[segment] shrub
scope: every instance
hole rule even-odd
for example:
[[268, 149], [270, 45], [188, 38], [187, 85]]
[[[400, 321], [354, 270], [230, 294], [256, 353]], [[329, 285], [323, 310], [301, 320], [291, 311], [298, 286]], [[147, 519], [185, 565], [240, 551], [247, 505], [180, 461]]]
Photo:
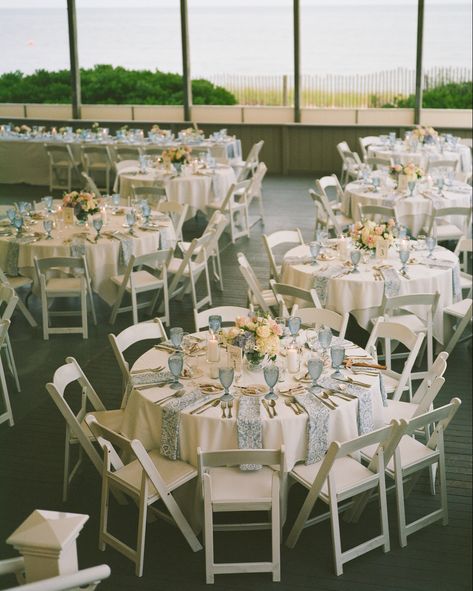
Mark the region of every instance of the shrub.
[[[183, 83], [181, 75], [147, 70], [128, 70], [122, 67], [114, 67], [110, 65], [97, 65], [90, 69], [81, 69], [82, 103], [87, 104], [121, 104], [178, 105], [183, 104]], [[34, 74], [26, 75], [18, 71], [0, 75], [0, 102], [41, 103], [71, 103], [70, 71], [66, 70], [55, 71], [37, 70]], [[216, 86], [204, 79], [192, 80], [193, 103], [197, 104], [220, 105], [232, 105], [238, 103], [234, 95], [222, 87]]]
[[[425, 108], [454, 109], [471, 109], [473, 96], [472, 93], [472, 82], [461, 82], [459, 83], [450, 82], [438, 85], [424, 91], [422, 105]], [[393, 102], [383, 105], [385, 108], [414, 108], [415, 104], [415, 95], [410, 95], [407, 97], [396, 97]]]

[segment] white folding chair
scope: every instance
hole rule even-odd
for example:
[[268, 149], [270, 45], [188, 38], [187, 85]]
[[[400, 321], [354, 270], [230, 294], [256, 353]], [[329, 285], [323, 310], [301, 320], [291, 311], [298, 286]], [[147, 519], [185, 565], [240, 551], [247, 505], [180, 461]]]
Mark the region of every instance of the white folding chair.
[[[84, 422], [85, 417], [91, 407], [102, 423], [109, 425], [113, 429], [119, 429], [123, 418], [123, 410], [107, 410], [76, 360], [72, 357], [66, 357], [66, 363], [55, 371], [52, 382], [46, 384], [46, 389], [65, 420], [66, 424], [64, 460], [63, 493], [63, 501], [67, 500], [69, 486], [77, 472], [85, 452], [100, 474], [102, 470], [102, 459], [93, 445], [94, 437]], [[68, 389], [68, 398], [70, 393], [68, 387], [75, 382], [81, 388], [80, 403], [78, 412], [74, 412], [73, 407], [66, 401], [66, 389]], [[79, 453], [78, 460], [70, 471], [70, 457], [71, 447], [79, 445]]]
[[142, 147], [142, 153], [144, 156], [161, 157], [161, 156], [164, 149], [163, 147], [152, 146], [146, 145]]
[[454, 303], [443, 309], [444, 333], [444, 339], [448, 339], [445, 349], [450, 355], [457, 343], [463, 340], [471, 339], [471, 333], [465, 337], [461, 338], [468, 325], [470, 325], [472, 321], [472, 317], [473, 301], [470, 297]]
[[209, 202], [206, 206], [208, 217], [211, 217], [216, 210], [227, 216], [231, 239], [233, 244], [239, 238], [244, 236], [249, 237], [250, 231], [248, 208], [248, 191], [250, 184], [249, 179], [238, 183], [235, 183], [230, 186], [224, 199], [220, 201]]
[[459, 159], [451, 160], [444, 159], [440, 160], [435, 160], [429, 159], [428, 162], [426, 173], [433, 175], [431, 176], [440, 175], [445, 176], [449, 171], [456, 172], [458, 169]]
[[[407, 537], [416, 531], [441, 519], [443, 525], [448, 525], [448, 514], [447, 489], [444, 444], [444, 433], [460, 406], [461, 400], [455, 397], [449, 404], [415, 417], [410, 420], [404, 429], [404, 434], [392, 457], [386, 461], [385, 473], [395, 482], [398, 518], [399, 538], [401, 547], [405, 547], [407, 543]], [[434, 465], [438, 465], [441, 508], [421, 517], [410, 523], [406, 523], [405, 506], [405, 500], [412, 490], [420, 475], [419, 471], [425, 468], [429, 468]], [[432, 424], [436, 425], [426, 444], [419, 441], [412, 436], [417, 432]], [[362, 457], [367, 461], [372, 461], [374, 457], [374, 450], [372, 446], [362, 449]], [[406, 491], [404, 490], [404, 481], [410, 476]]]
[[468, 266], [471, 259], [471, 255], [473, 252], [473, 239], [462, 237], [458, 242], [455, 249], [454, 254], [459, 257], [460, 267], [460, 282], [462, 291], [469, 291], [472, 289], [473, 281], [473, 275], [468, 272]]
[[346, 141], [338, 143], [336, 147], [342, 161], [340, 180], [342, 187], [346, 185], [349, 179], [357, 179], [360, 171], [360, 167], [362, 163], [357, 153], [351, 151]]
[[[272, 449], [253, 449], [210, 451], [203, 451], [198, 447], [199, 475], [202, 481], [204, 504], [204, 529], [206, 572], [206, 583], [213, 583], [215, 574], [262, 572], [271, 572], [273, 582], [280, 581], [280, 490], [285, 479], [285, 453], [283, 445], [280, 450]], [[232, 562], [216, 563], [214, 556], [214, 531], [237, 531], [271, 529], [272, 559], [266, 562]], [[226, 512], [253, 512], [270, 511], [271, 517], [270, 522], [248, 523], [214, 523], [213, 513]], [[260, 470], [243, 470], [239, 467], [243, 465], [252, 464], [261, 466]]]
[[332, 209], [325, 195], [318, 193], [312, 189], [309, 189], [309, 194], [315, 206], [315, 233], [319, 227], [325, 228], [329, 233], [332, 229], [337, 237], [343, 234], [344, 229], [353, 223], [353, 219], [341, 213], [335, 213]]
[[343, 190], [336, 175], [333, 174], [329, 176], [325, 176], [315, 180], [316, 192], [324, 195], [333, 210], [341, 210], [343, 195]]
[[[289, 474], [291, 478], [309, 491], [286, 541], [288, 548], [294, 548], [304, 528], [320, 522], [330, 516], [335, 570], [337, 576], [343, 574], [343, 564], [365, 553], [381, 546], [386, 553], [390, 548], [384, 469], [384, 449], [389, 446], [396, 446], [402, 434], [400, 423], [394, 420], [389, 427], [385, 427], [343, 443], [335, 441], [330, 444], [324, 459], [310, 465], [297, 464]], [[378, 488], [381, 529], [381, 534], [348, 550], [342, 551], [339, 523], [339, 512], [344, 510], [343, 506], [339, 507], [339, 503], [363, 493]], [[374, 446], [377, 464], [369, 467], [364, 466], [352, 456], [368, 445]], [[310, 519], [311, 512], [318, 498], [329, 506], [330, 512]]]
[[245, 161], [235, 166], [240, 169], [237, 176], [237, 183], [245, 180], [253, 175], [259, 163], [259, 155], [262, 149], [264, 144], [264, 140], [261, 140], [252, 146]]
[[[382, 308], [382, 313], [386, 321], [394, 322], [407, 327], [416, 334], [424, 333], [426, 337], [421, 350], [419, 354], [418, 361], [422, 360], [424, 349], [427, 348], [427, 371], [429, 371], [433, 362], [434, 347], [433, 330], [433, 319], [437, 310], [440, 295], [437, 291], [436, 293], [420, 293], [404, 295], [392, 297], [384, 297]], [[422, 379], [426, 374], [426, 372], [413, 372], [410, 379]], [[399, 355], [392, 353], [391, 358], [395, 358]], [[406, 354], [400, 354], [400, 356], [406, 356]]]
[[301, 318], [301, 322], [304, 327], [308, 327], [318, 329], [323, 326], [327, 326], [332, 330], [337, 332], [340, 338], [345, 338], [349, 317], [348, 313], [343, 314], [343, 315], [331, 310], [325, 309], [321, 307], [314, 307], [310, 308], [300, 308], [295, 315]]
[[242, 252], [237, 253], [237, 258], [239, 265], [239, 269], [248, 287], [248, 300], [250, 307], [259, 307], [263, 313], [271, 314], [272, 316], [271, 307], [278, 307], [278, 302], [272, 290], [273, 289], [263, 289], [258, 279], [246, 257]]
[[[4, 422], [8, 421], [9, 425], [13, 427], [14, 423], [9, 394], [5, 376], [2, 359], [0, 355], [0, 387], [1, 387], [3, 403], [5, 410], [0, 413], [0, 424]], [[0, 320], [0, 346], [2, 348], [8, 335], [8, 331], [10, 324], [10, 320]]]
[[[209, 220], [207, 225], [203, 232], [203, 235], [209, 232], [213, 232], [213, 236], [207, 247], [207, 253], [212, 261], [212, 271], [213, 279], [218, 282], [221, 291], [223, 291], [223, 276], [220, 257], [220, 252], [219, 241], [228, 223], [225, 215], [217, 209]], [[179, 249], [184, 253], [189, 249], [191, 242], [180, 241], [178, 244]], [[194, 252], [194, 257], [199, 253], [199, 246]]]
[[111, 573], [110, 567], [105, 564], [85, 569], [78, 570], [73, 573], [55, 576], [29, 583], [24, 584], [26, 566], [24, 557], [17, 557], [0, 561], [0, 575], [14, 574], [20, 582], [18, 587], [10, 587], [7, 591], [11, 591], [14, 589], [20, 589], [20, 591], [76, 591], [80, 588], [83, 591], [94, 591], [101, 581], [109, 577]]
[[358, 203], [359, 219], [363, 221], [366, 220], [372, 220], [378, 223], [386, 222], [391, 219], [397, 220], [395, 208], [393, 207], [374, 205], [369, 205]]
[[142, 155], [142, 151], [140, 147], [136, 146], [116, 145], [115, 150], [116, 161], [119, 162], [127, 160], [131, 160], [138, 161]]
[[[82, 334], [85, 340], [88, 336], [87, 307], [87, 295], [89, 298], [94, 325], [97, 325], [90, 278], [85, 256], [77, 257], [52, 257], [39, 259], [34, 256], [34, 262], [41, 294], [43, 329], [43, 340], [49, 340], [49, 334], [66, 334], [77, 333]], [[49, 311], [48, 301], [57, 298], [70, 298], [73, 297], [80, 297], [80, 312], [74, 311]], [[51, 316], [74, 316], [80, 315], [82, 320], [81, 327], [52, 327], [48, 324]]]
[[394, 165], [392, 158], [386, 157], [366, 157], [366, 163], [373, 171], [377, 170], [382, 171], [380, 170], [385, 170], [389, 171], [390, 167]]
[[[135, 572], [138, 577], [143, 575], [144, 555], [148, 507], [157, 515], [174, 523], [178, 527], [193, 551], [202, 550], [201, 545], [173, 496], [174, 491], [197, 476], [197, 470], [187, 463], [180, 460], [173, 461], [161, 455], [157, 449], [147, 451], [138, 439], [130, 440], [104, 425], [92, 415], [88, 415], [85, 421], [103, 449], [102, 492], [99, 541], [99, 549], [103, 550], [109, 545], [135, 563]], [[108, 528], [109, 514], [109, 490], [115, 488], [133, 499], [139, 508], [137, 541], [135, 549], [111, 533]], [[151, 506], [159, 500], [163, 502], [170, 515]], [[127, 458], [126, 464], [122, 458]]]
[[[250, 181], [247, 194], [247, 204], [249, 208], [254, 199], [258, 202], [259, 216], [255, 221], [261, 220], [263, 227], [265, 223], [264, 214], [262, 183], [267, 171], [267, 167], [264, 162], [260, 162], [257, 166], [255, 171]], [[250, 219], [250, 226], [252, 224]]]
[[[427, 235], [435, 231], [438, 242], [447, 241], [458, 241], [468, 234], [470, 230], [472, 213], [471, 207], [444, 207], [442, 208], [433, 208], [427, 228]], [[454, 223], [447, 219], [446, 216], [454, 216], [457, 218]]]
[[147, 200], [152, 209], [158, 209], [161, 203], [168, 200], [166, 188], [164, 182], [156, 181], [154, 185], [139, 186], [132, 184], [132, 193], [135, 200]]
[[121, 408], [125, 408], [130, 390], [130, 363], [124, 358], [124, 353], [128, 348], [137, 343], [146, 340], [167, 340], [166, 332], [160, 318], [155, 318], [151, 321], [147, 321], [132, 325], [126, 328], [117, 335], [110, 333], [108, 337], [121, 372], [122, 376], [123, 392]]
[[199, 332], [208, 328], [209, 315], [220, 315], [222, 318], [222, 325], [234, 324], [236, 317], [240, 316], [247, 317], [251, 312], [249, 308], [234, 306], [221, 306], [212, 308], [199, 312], [194, 309], [194, 319], [196, 332]]
[[26, 303], [31, 292], [33, 283], [32, 278], [20, 276], [15, 277], [13, 276], [7, 276], [0, 267], [0, 284], [14, 289], [17, 297], [18, 297], [17, 308], [23, 315], [31, 327], [37, 327], [38, 325], [36, 321], [22, 300], [18, 291], [20, 289], [24, 287], [28, 287], [29, 291], [26, 297]]
[[[412, 391], [411, 374], [413, 366], [418, 355], [424, 339], [424, 333], [415, 333], [406, 326], [390, 321], [385, 321], [382, 316], [376, 321], [365, 348], [368, 351], [376, 348], [378, 340], [384, 341], [386, 370], [381, 370], [383, 374], [386, 392], [388, 394], [392, 393], [392, 400], [400, 400], [403, 392], [407, 390], [410, 401], [412, 398]], [[392, 368], [392, 341], [397, 341], [410, 350], [401, 373], [396, 372]]]
[[[113, 170], [113, 164], [109, 149], [106, 145], [99, 146], [81, 145], [81, 158], [84, 172], [93, 179], [98, 188], [103, 190], [108, 194], [110, 193], [111, 181], [111, 174]], [[96, 180], [95, 175], [104, 179], [103, 186], [99, 187]]]
[[285, 251], [287, 251], [290, 245], [300, 245], [305, 244], [300, 230], [297, 228], [294, 230], [282, 230], [276, 231], [268, 235], [266, 234], [262, 235], [263, 244], [268, 258], [270, 270], [270, 277], [278, 281], [280, 280], [280, 276], [281, 266], [276, 263], [275, 253], [272, 250], [281, 246], [281, 245], [285, 245]]
[[[11, 321], [11, 318], [19, 299], [13, 288], [2, 285], [0, 287], [0, 321]], [[0, 353], [4, 351], [8, 366], [14, 378], [17, 391], [20, 392], [21, 390], [19, 379], [8, 331], [7, 332], [0, 348]]]
[[378, 136], [364, 136], [366, 137], [362, 137], [358, 138], [359, 142], [360, 149], [362, 156], [363, 162], [365, 162], [368, 157], [368, 153], [367, 149], [370, 145], [377, 144], [378, 144], [380, 140]]
[[183, 240], [182, 232], [182, 228], [187, 217], [189, 206], [188, 204], [184, 204], [174, 201], [162, 201], [157, 204], [157, 209], [160, 213], [167, 214], [172, 220], [176, 238], [179, 242]]
[[[320, 301], [315, 290], [316, 289], [307, 290], [287, 284], [279, 283], [272, 279], [270, 281], [270, 285], [279, 306], [279, 316], [286, 318], [292, 315], [300, 316], [301, 304], [303, 305], [302, 310], [307, 304], [310, 308], [317, 307], [321, 307]], [[289, 313], [289, 309], [292, 305], [291, 313]]]
[[[161, 250], [138, 256], [132, 254], [124, 274], [110, 277], [111, 281], [118, 287], [118, 293], [111, 312], [110, 323], [114, 325], [117, 314], [132, 310], [133, 324], [138, 324], [138, 309], [148, 308], [148, 312], [151, 316], [160, 295], [162, 294], [164, 313], [161, 319], [168, 327], [170, 323], [168, 280], [168, 270], [172, 257], [172, 249]], [[151, 292], [151, 299], [143, 302], [138, 302], [138, 295]], [[125, 293], [131, 297], [131, 305], [121, 306]]]
[[101, 199], [101, 195], [100, 191], [95, 182], [89, 175], [84, 172], [81, 172], [81, 176], [82, 176], [85, 182], [85, 190], [88, 192], [93, 194], [97, 199]]
[[[171, 300], [174, 297], [182, 296], [189, 291], [191, 292], [193, 307], [199, 309], [206, 305], [212, 305], [212, 297], [209, 278], [208, 261], [209, 256], [207, 250], [212, 241], [213, 237], [215, 231], [211, 231], [198, 238], [193, 239], [189, 247], [184, 253], [183, 259], [179, 259], [174, 256], [171, 260], [168, 269], [168, 273], [173, 275], [169, 288], [169, 296]], [[199, 278], [203, 273], [205, 280], [206, 292], [204, 296], [199, 300], [197, 296], [196, 285]]]
[[[49, 159], [49, 190], [58, 189], [65, 189], [71, 192], [72, 184], [72, 176], [74, 172], [78, 175], [79, 171], [80, 162], [74, 158], [71, 148], [68, 144], [43, 144]], [[63, 181], [63, 173], [65, 173], [65, 178]]]

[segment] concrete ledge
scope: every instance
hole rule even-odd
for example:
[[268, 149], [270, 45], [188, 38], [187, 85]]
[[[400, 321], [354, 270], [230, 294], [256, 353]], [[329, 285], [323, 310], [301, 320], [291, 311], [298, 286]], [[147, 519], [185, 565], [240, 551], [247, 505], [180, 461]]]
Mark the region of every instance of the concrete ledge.
[[152, 105], [148, 106], [133, 106], [134, 116], [134, 120], [146, 122], [161, 123], [182, 122], [184, 121], [183, 110], [183, 106], [155, 106]]
[[2, 103], [0, 106], [0, 117], [24, 118], [25, 114], [24, 109], [24, 104], [14, 104]]
[[192, 121], [198, 123], [214, 123], [218, 124], [235, 123], [241, 123], [243, 118], [242, 112], [245, 107], [239, 106], [213, 106], [197, 105], [192, 107], [191, 112]]
[[377, 125], [400, 126], [414, 126], [414, 111], [411, 109], [400, 109], [394, 108], [390, 109], [386, 108], [382, 109], [371, 109], [357, 109], [357, 125]]
[[67, 104], [26, 104], [25, 107], [26, 113], [26, 117], [38, 119], [57, 120], [69, 119], [72, 118], [72, 106]]
[[356, 125], [357, 121], [357, 113], [356, 109], [331, 109], [327, 108], [323, 109], [305, 108], [301, 110], [301, 123], [305, 124], [320, 125], [332, 125], [337, 126], [352, 125]]
[[294, 112], [292, 107], [257, 107], [259, 106], [251, 107], [243, 106], [242, 110], [243, 116], [243, 123], [257, 123], [261, 124], [268, 123], [273, 123], [277, 124], [284, 123], [294, 123]]
[[472, 124], [472, 110], [450, 109], [423, 109], [421, 113], [421, 124], [436, 127], [448, 127], [471, 128]]
[[99, 122], [103, 120], [117, 121], [133, 119], [133, 107], [128, 105], [82, 105], [81, 115], [83, 119], [93, 120]]

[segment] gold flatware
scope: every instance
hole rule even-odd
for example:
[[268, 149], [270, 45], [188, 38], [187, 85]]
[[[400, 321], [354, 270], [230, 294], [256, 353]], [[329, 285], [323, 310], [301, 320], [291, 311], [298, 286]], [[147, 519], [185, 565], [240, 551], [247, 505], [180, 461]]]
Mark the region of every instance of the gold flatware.
[[276, 401], [272, 399], [268, 401], [270, 402], [268, 403], [272, 410], [274, 418], [276, 415], [277, 417], [276, 405]]
[[163, 398], [158, 401], [154, 402], [155, 405], [160, 405], [172, 399], [177, 399], [181, 397], [185, 394], [185, 390], [181, 389], [170, 395]]
[[222, 414], [221, 418], [223, 419], [227, 419], [225, 410], [226, 404], [226, 403], [222, 401], [221, 404]]
[[232, 418], [232, 413], [233, 401], [231, 400], [227, 402], [228, 412], [228, 417], [229, 419]]
[[131, 370], [130, 374], [133, 375], [152, 372], [150, 373], [158, 373], [162, 372], [165, 368], [164, 366], [159, 366], [155, 368], [148, 368], [133, 370]]
[[217, 399], [209, 400], [208, 400], [204, 403], [191, 411], [189, 414], [199, 414], [204, 411], [208, 408], [212, 406], [217, 406], [220, 401], [217, 397]]
[[272, 420], [273, 416], [266, 400], [264, 399], [262, 399], [262, 403], [270, 419], [271, 418]]
[[335, 410], [336, 406], [334, 406], [332, 402], [327, 400], [325, 400], [319, 396], [317, 394], [313, 393], [313, 396], [317, 399], [328, 408], [331, 410]]
[[293, 412], [297, 415], [301, 414], [301, 412], [297, 405], [293, 404], [290, 399], [286, 399], [285, 402], [286, 406], [287, 406], [292, 409]]
[[338, 404], [334, 401], [330, 399], [330, 395], [323, 391], [322, 393], [321, 391], [320, 397], [324, 400], [330, 402], [336, 409], [338, 406]]

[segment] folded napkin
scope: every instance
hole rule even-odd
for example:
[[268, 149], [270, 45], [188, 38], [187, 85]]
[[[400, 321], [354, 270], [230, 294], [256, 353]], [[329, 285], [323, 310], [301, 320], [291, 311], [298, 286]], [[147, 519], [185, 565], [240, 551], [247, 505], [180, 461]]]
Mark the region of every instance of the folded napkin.
[[434, 269], [452, 269], [452, 290], [454, 302], [456, 302], [462, 299], [460, 272], [459, 263], [456, 261], [452, 261], [444, 259], [426, 259], [420, 262]]
[[392, 268], [384, 268], [380, 270], [384, 280], [384, 292], [386, 297], [394, 297], [399, 295], [401, 281], [398, 273], [396, 269]]
[[295, 396], [295, 400], [308, 412], [307, 430], [308, 442], [306, 459], [305, 461], [306, 465], [310, 465], [322, 460], [328, 448], [328, 433], [329, 409], [311, 394], [308, 393]]
[[114, 237], [120, 241], [119, 262], [120, 265], [124, 266], [128, 265], [128, 263], [132, 254], [133, 248], [133, 241], [130, 235], [125, 234], [120, 232], [114, 233]]
[[[261, 401], [259, 397], [254, 398], [242, 396], [239, 400], [237, 419], [237, 427], [238, 447], [241, 449], [262, 449]], [[245, 464], [240, 466], [240, 470], [259, 470], [262, 466], [258, 464]]]
[[330, 279], [335, 277], [339, 275], [344, 275], [350, 273], [350, 269], [340, 264], [334, 264], [323, 270], [317, 273], [317, 274], [314, 278], [314, 282], [313, 286], [316, 291], [322, 306], [325, 306], [327, 300], [328, 292], [328, 284]]
[[158, 384], [170, 381], [173, 377], [170, 371], [154, 372], [151, 370], [138, 374], [130, 375], [130, 381], [133, 386], [148, 384]]
[[203, 403], [210, 397], [204, 396], [198, 388], [181, 397], [172, 399], [163, 406], [162, 425], [161, 433], [160, 450], [162, 455], [172, 460], [180, 459], [179, 441], [180, 427], [180, 421], [181, 411], [196, 402]]
[[[374, 425], [373, 410], [371, 392], [369, 389], [354, 385], [349, 383], [345, 383], [347, 393], [354, 395], [358, 398], [357, 418], [359, 435], [365, 434], [374, 430]], [[330, 377], [322, 377], [319, 381], [319, 383], [323, 388], [336, 390], [340, 390], [340, 382]]]
[[312, 261], [312, 257], [308, 256], [298, 256], [300, 257], [295, 256], [285, 257], [284, 260], [285, 263], [294, 265], [299, 264], [311, 263]]

